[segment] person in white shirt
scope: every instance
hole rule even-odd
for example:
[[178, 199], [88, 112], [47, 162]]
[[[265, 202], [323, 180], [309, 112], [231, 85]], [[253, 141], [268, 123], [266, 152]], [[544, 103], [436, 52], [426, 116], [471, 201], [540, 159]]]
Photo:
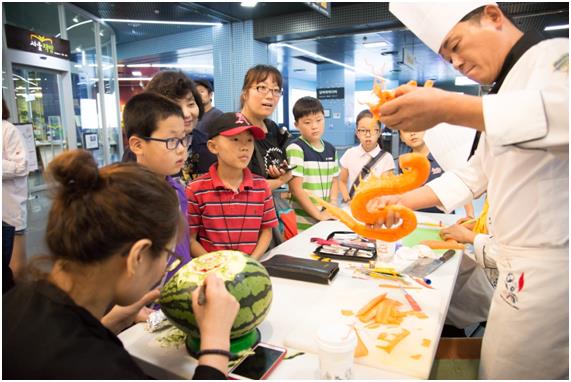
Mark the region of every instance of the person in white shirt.
[[[3, 262], [4, 266], [3, 273], [6, 277], [11, 277], [10, 271], [6, 267], [8, 263], [16, 281], [22, 277], [26, 263], [25, 248], [25, 238], [24, 234], [27, 220], [27, 209], [26, 205], [28, 194], [28, 187], [27, 182], [28, 176], [27, 153], [23, 135], [17, 128], [8, 121], [10, 114], [3, 98], [2, 123], [3, 136], [2, 171], [2, 218], [3, 226], [14, 227], [15, 233], [13, 237], [13, 250], [3, 254]], [[3, 241], [9, 241], [11, 237], [3, 237]]]
[[340, 160], [340, 188], [342, 196], [344, 202], [349, 202], [353, 195], [354, 189], [361, 175], [364, 181], [371, 172], [377, 176], [387, 172], [392, 172], [394, 168], [394, 161], [392, 155], [381, 148], [381, 127], [379, 123], [374, 121], [372, 113], [368, 110], [363, 110], [357, 115], [355, 133], [360, 142], [360, 144], [347, 150]]
[[[398, 203], [414, 209], [438, 205], [449, 211], [480, 195], [487, 190], [491, 218], [494, 225], [494, 241], [499, 279], [492, 301], [482, 347], [479, 378], [488, 379], [568, 379], [569, 373], [569, 138], [569, 38], [544, 39], [536, 32], [523, 33], [509, 20], [494, 2], [449, 2], [445, 3], [390, 3], [389, 10], [426, 44], [467, 77], [483, 84], [494, 84], [489, 96], [477, 97], [443, 91], [435, 88], [416, 88], [404, 86], [397, 90], [397, 97], [380, 108], [381, 122], [394, 129], [416, 131], [428, 129], [442, 122], [469, 127], [483, 132], [475, 154], [464, 167], [448, 171], [439, 178], [416, 190], [397, 196], [376, 198], [369, 202], [368, 209], [374, 210]], [[399, 216], [390, 212], [380, 224], [392, 225]]]

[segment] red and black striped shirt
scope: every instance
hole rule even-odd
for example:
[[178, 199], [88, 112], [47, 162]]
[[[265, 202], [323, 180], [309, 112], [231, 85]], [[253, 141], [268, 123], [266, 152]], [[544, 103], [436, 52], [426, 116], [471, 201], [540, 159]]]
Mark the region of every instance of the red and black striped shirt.
[[248, 168], [243, 170], [243, 180], [236, 192], [225, 187], [217, 172], [217, 162], [209, 168], [209, 172], [200, 176], [187, 185], [186, 194], [188, 201], [188, 224], [191, 232], [197, 232], [197, 239], [207, 252], [219, 250], [237, 250], [250, 254], [256, 247], [261, 229], [272, 228], [278, 225], [272, 196], [267, 180], [257, 175], [253, 175]]

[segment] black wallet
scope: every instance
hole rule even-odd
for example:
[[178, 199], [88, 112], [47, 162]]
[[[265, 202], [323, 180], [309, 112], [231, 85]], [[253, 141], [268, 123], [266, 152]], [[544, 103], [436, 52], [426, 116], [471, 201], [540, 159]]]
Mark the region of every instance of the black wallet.
[[323, 262], [310, 259], [306, 259], [284, 255], [275, 255], [271, 258], [261, 263], [267, 270], [271, 276], [323, 284], [329, 284], [339, 271], [339, 265], [335, 262]]

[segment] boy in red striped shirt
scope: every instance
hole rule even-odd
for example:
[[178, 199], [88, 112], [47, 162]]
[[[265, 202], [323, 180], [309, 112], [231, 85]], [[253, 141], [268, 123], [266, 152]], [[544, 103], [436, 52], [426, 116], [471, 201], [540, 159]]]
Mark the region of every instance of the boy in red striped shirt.
[[241, 113], [224, 113], [208, 127], [208, 149], [219, 158], [209, 169], [208, 173], [202, 175], [191, 182], [186, 189], [188, 201], [188, 217], [191, 239], [191, 253], [194, 257], [217, 250], [239, 250], [257, 259], [265, 253], [271, 241], [272, 228], [278, 225], [271, 192], [268, 184], [265, 179], [250, 172], [248, 165], [254, 152], [254, 140], [264, 139], [265, 133], [261, 129], [250, 124]]

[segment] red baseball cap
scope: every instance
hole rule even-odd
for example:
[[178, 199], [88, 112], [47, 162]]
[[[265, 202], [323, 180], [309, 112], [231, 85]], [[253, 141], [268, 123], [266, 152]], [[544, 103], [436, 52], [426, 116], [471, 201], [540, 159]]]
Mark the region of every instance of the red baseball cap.
[[236, 135], [249, 129], [256, 140], [261, 140], [265, 138], [265, 132], [260, 128], [251, 124], [242, 113], [236, 112], [231, 112], [229, 113], [225, 113], [218, 117], [208, 128], [208, 138], [211, 139], [219, 135], [225, 136], [227, 137]]

